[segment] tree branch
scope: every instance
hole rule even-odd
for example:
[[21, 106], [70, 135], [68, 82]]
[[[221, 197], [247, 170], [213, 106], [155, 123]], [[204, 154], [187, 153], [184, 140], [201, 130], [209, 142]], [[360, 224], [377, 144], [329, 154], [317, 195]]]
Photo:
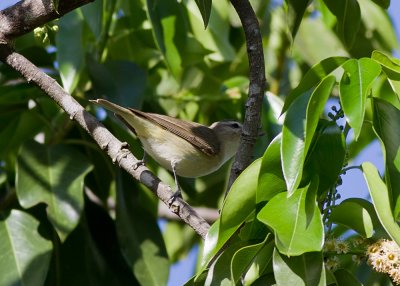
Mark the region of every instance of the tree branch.
[[27, 59], [14, 51], [9, 45], [10, 41], [17, 37], [32, 31], [35, 27], [40, 26], [50, 21], [60, 17], [70, 11], [93, 1], [94, 0], [73, 0], [59, 1], [59, 6], [56, 11], [52, 0], [24, 0], [0, 12], [0, 60], [19, 72], [27, 81], [35, 84], [49, 96], [73, 119], [85, 130], [89, 133], [100, 147], [106, 152], [114, 162], [118, 162], [119, 166], [130, 174], [134, 178], [146, 186], [158, 196], [161, 201], [168, 205], [170, 210], [177, 215], [186, 223], [191, 226], [204, 240], [210, 226], [193, 208], [180, 198], [177, 198], [171, 206], [169, 202], [172, 192], [171, 188], [154, 175], [144, 166], [140, 166], [135, 169], [133, 167], [138, 161], [122, 142], [117, 139], [94, 117], [89, 113], [53, 79], [39, 69]]
[[1, 11], [0, 12], [0, 43], [4, 44], [17, 37], [25, 34], [31, 31], [35, 28], [56, 19], [73, 10], [88, 3], [95, 1], [93, 0], [77, 0], [59, 1], [59, 6], [56, 10], [52, 0], [23, 0]]
[[209, 225], [193, 208], [180, 198], [177, 198], [171, 206], [169, 201], [173, 193], [170, 187], [162, 182], [155, 176], [144, 166], [140, 166], [135, 169], [133, 167], [138, 161], [129, 150], [126, 149], [126, 145], [117, 139], [93, 116], [89, 113], [53, 79], [39, 69], [27, 59], [14, 51], [6, 44], [0, 44], [0, 60], [2, 61], [21, 74], [27, 81], [35, 84], [49, 96], [74, 120], [83, 128], [110, 157], [113, 161], [117, 163], [134, 178], [146, 186], [158, 196], [169, 208], [173, 212], [189, 225], [204, 239], [209, 229]]
[[248, 99], [246, 103], [246, 109], [242, 135], [239, 149], [232, 167], [229, 181], [225, 196], [227, 195], [232, 184], [239, 175], [251, 162], [255, 143], [258, 136], [261, 116], [261, 109], [263, 100], [264, 92], [266, 88], [265, 69], [262, 39], [258, 21], [254, 11], [251, 6], [248, 0], [230, 0], [233, 6], [238, 14], [244, 30], [246, 41], [250, 72], [249, 76], [250, 82]]

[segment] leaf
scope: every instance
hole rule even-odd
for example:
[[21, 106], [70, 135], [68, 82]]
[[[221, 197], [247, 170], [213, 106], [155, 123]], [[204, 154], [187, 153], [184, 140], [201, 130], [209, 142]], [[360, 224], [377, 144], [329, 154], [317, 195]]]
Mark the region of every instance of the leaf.
[[[204, 23], [203, 18], [198, 8], [193, 1], [187, 1], [186, 6], [187, 6], [188, 18], [194, 38], [198, 40], [205, 49], [212, 52], [206, 57], [213, 62], [231, 62], [235, 59], [236, 53], [235, 49], [232, 45], [230, 38], [231, 30], [229, 12], [229, 2], [223, 1], [212, 1], [212, 8], [213, 13], [211, 13], [207, 29], [204, 29]], [[207, 85], [211, 84], [207, 81]]]
[[373, 128], [379, 139], [382, 147], [385, 163], [385, 179], [392, 205], [392, 210], [394, 207], [394, 217], [397, 218], [400, 213], [400, 112], [398, 109], [384, 101], [378, 100], [374, 100], [373, 103], [374, 111], [373, 124]]
[[185, 50], [187, 34], [187, 26], [181, 12], [181, 4], [174, 0], [165, 0], [161, 1], [153, 0], [147, 0], [147, 13], [152, 25], [154, 36], [158, 47], [164, 57], [167, 66], [175, 79], [180, 80], [183, 72], [182, 65], [183, 60], [181, 52]]
[[390, 5], [390, 0], [371, 0], [375, 3], [385, 9], [387, 9]]
[[396, 85], [399, 81], [393, 81], [388, 79], [385, 75], [381, 75], [375, 82], [372, 87], [372, 96], [381, 100], [385, 101], [400, 110], [400, 100], [399, 95], [396, 91]]
[[374, 80], [377, 78], [381, 71], [379, 64], [372, 60], [367, 58], [363, 58], [358, 60], [352, 58], [342, 65], [344, 72], [340, 82], [340, 98], [342, 107], [350, 126], [354, 129], [355, 139], [357, 140], [360, 134], [364, 118], [367, 95]]
[[[244, 285], [256, 285], [252, 284], [261, 277], [267, 272], [269, 272], [272, 265], [273, 252], [275, 248], [274, 240], [270, 240], [264, 247], [263, 246], [254, 258], [253, 262], [247, 272], [243, 279]], [[268, 284], [260, 284], [263, 285], [270, 285]]]
[[71, 94], [75, 89], [79, 81], [84, 62], [85, 45], [83, 39], [84, 35], [83, 30], [83, 25], [84, 21], [81, 14], [78, 10], [74, 10], [61, 17], [58, 23], [59, 29], [56, 35], [57, 59], [58, 67], [63, 85], [64, 89]]
[[54, 145], [50, 146], [42, 145], [34, 141], [29, 141], [22, 146], [17, 160], [16, 175], [16, 186], [17, 196], [20, 203], [24, 208], [29, 208], [42, 202], [47, 204], [47, 214], [50, 221], [57, 232], [61, 241], [64, 241], [70, 232], [75, 228], [79, 221], [83, 207], [83, 191], [84, 177], [91, 171], [92, 167], [81, 154], [71, 147], [64, 145]]
[[207, 28], [211, 12], [212, 0], [195, 0], [196, 3], [199, 9], [203, 19], [204, 24], [204, 28]]
[[337, 283], [337, 285], [342, 286], [340, 285], [353, 286], [362, 286], [363, 284], [359, 282], [355, 276], [352, 273], [345, 269], [339, 269], [333, 273], [336, 279]]
[[289, 29], [291, 33], [291, 37], [294, 39], [299, 27], [302, 20], [307, 7], [308, 6], [310, 1], [308, 0], [285, 0], [284, 2], [284, 6], [286, 14], [287, 14], [286, 21], [289, 27]]
[[117, 198], [116, 221], [116, 226], [118, 238], [123, 255], [126, 261], [141, 285], [166, 285], [168, 280], [169, 268], [169, 263], [163, 238], [157, 224], [157, 219], [141, 204], [139, 195], [128, 188], [132, 183], [131, 178], [124, 173], [120, 172], [117, 181]]
[[280, 193], [273, 197], [261, 210], [257, 216], [259, 220], [274, 230], [276, 245], [280, 253], [290, 256], [300, 255], [306, 252], [316, 251], [320, 251], [322, 248], [324, 236], [322, 220], [316, 200], [316, 193], [318, 186], [318, 180], [314, 178], [309, 185], [303, 188], [296, 190], [292, 196], [288, 197], [286, 193]]
[[305, 159], [318, 123], [319, 118], [323, 111], [326, 102], [330, 94], [335, 82], [334, 76], [326, 76], [314, 90], [313, 92], [309, 91], [295, 100], [287, 112], [282, 133], [282, 140], [281, 151], [283, 172], [285, 179], [289, 197], [294, 191], [298, 186], [302, 177], [303, 167]]
[[239, 282], [243, 275], [245, 274], [259, 252], [261, 252], [263, 248], [267, 247], [270, 243], [267, 243], [269, 237], [269, 233], [262, 242], [255, 244], [245, 246], [236, 251], [233, 256], [230, 264], [231, 276], [231, 280], [235, 286]]
[[95, 91], [99, 94], [106, 97], [111, 101], [122, 106], [124, 106], [140, 108], [143, 103], [145, 90], [147, 79], [145, 71], [135, 64], [127, 61], [109, 61], [104, 64], [100, 64], [92, 60], [88, 60], [88, 68], [90, 76], [92, 80]]
[[46, 279], [47, 274], [52, 254], [52, 242], [44, 238], [38, 233], [39, 222], [36, 218], [24, 212], [14, 209], [7, 215], [0, 214], [0, 236], [1, 240], [0, 247], [0, 285], [43, 285]]
[[8, 121], [7, 125], [4, 129], [0, 131], [0, 158], [4, 158], [12, 153], [16, 153], [19, 147], [27, 140], [31, 139], [43, 129], [43, 123], [40, 119], [36, 112], [29, 110], [25, 110], [20, 116], [16, 116], [12, 121]]
[[342, 130], [333, 122], [321, 119], [315, 135], [315, 141], [311, 146], [304, 170], [303, 180], [306, 181], [317, 173], [319, 177], [319, 194], [326, 190], [330, 187], [335, 185], [342, 170], [346, 154], [346, 143]]
[[282, 110], [282, 115], [290, 107], [294, 100], [300, 96], [305, 93], [324, 79], [327, 75], [331, 73], [346, 61], [349, 59], [346, 57], [331, 57], [325, 59], [311, 67], [304, 76], [298, 86], [294, 89], [293, 89], [285, 100], [284, 106]]
[[379, 51], [373, 51], [371, 58], [377, 62], [381, 65], [383, 70], [389, 78], [398, 81], [400, 80], [400, 60], [393, 57], [387, 55]]
[[305, 17], [302, 21], [294, 43], [295, 52], [304, 60], [304, 62], [310, 66], [334, 55], [343, 56], [349, 56], [349, 54], [337, 36], [330, 28], [327, 24], [323, 23], [323, 19], [320, 17]]
[[283, 175], [282, 170], [280, 158], [281, 158], [280, 150], [281, 148], [281, 134], [280, 134], [274, 138], [263, 155], [258, 180], [257, 198], [256, 199], [257, 204], [261, 202], [270, 200], [272, 197], [278, 193], [286, 190], [286, 186]]
[[374, 210], [372, 204], [367, 201], [363, 199], [356, 198], [352, 198], [343, 201], [338, 205], [333, 208], [329, 218], [330, 221], [337, 224], [341, 224], [347, 227], [356, 231], [365, 238], [369, 238], [373, 236], [374, 230], [374, 224], [373, 216], [375, 220], [376, 219]]
[[329, 9], [337, 18], [337, 28], [339, 36], [348, 49], [353, 46], [357, 33], [359, 29], [361, 21], [361, 14], [360, 7], [357, 0], [324, 0], [324, 2]]
[[398, 225], [393, 216], [392, 211], [388, 190], [385, 184], [382, 180], [377, 170], [374, 165], [369, 162], [362, 163], [363, 174], [366, 181], [373, 204], [378, 217], [383, 227], [391, 238], [400, 246], [400, 229]]
[[273, 268], [277, 286], [283, 285], [310, 286], [318, 285], [319, 286], [326, 285], [325, 276], [325, 269], [323, 265], [323, 255], [319, 252], [306, 253], [298, 257], [283, 257], [275, 248], [273, 256]]
[[229, 245], [216, 260], [214, 263], [212, 263], [208, 271], [208, 274], [204, 286], [223, 285], [234, 285], [232, 280], [231, 274], [230, 267], [227, 266], [231, 264], [232, 258], [236, 252], [245, 246], [248, 243], [244, 241], [238, 241], [240, 242], [235, 242]]
[[239, 228], [249, 215], [254, 212], [256, 207], [255, 200], [257, 188], [257, 180], [261, 164], [261, 159], [257, 159], [240, 174], [233, 184], [225, 200], [222, 208], [220, 218], [211, 227], [205, 240], [205, 244], [202, 259], [202, 269], [206, 267], [209, 261], [226, 242]]

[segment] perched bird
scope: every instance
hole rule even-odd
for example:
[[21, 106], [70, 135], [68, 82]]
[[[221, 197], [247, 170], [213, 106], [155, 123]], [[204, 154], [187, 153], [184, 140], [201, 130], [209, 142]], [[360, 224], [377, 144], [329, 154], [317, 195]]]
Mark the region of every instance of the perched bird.
[[219, 121], [214, 123], [209, 127], [193, 122], [186, 121], [163, 115], [152, 113], [148, 113], [133, 109], [123, 107], [103, 99], [91, 100], [91, 101], [111, 111], [128, 126], [140, 140], [146, 153], [148, 154], [163, 167], [173, 172], [177, 189], [174, 197], [181, 195], [180, 188], [178, 183], [177, 176], [188, 177], [200, 177], [211, 173], [217, 170], [236, 153], [238, 147], [242, 129], [242, 125], [235, 121]]

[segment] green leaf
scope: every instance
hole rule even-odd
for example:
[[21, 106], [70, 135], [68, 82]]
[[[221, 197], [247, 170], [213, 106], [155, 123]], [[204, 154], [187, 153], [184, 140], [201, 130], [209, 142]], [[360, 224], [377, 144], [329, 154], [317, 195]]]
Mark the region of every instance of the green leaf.
[[1, 240], [0, 247], [0, 285], [43, 285], [46, 279], [47, 274], [52, 254], [52, 243], [41, 236], [38, 231], [39, 225], [39, 221], [32, 216], [24, 212], [17, 210], [13, 210], [7, 215], [0, 214], [0, 236]]
[[185, 50], [187, 34], [185, 20], [182, 15], [181, 4], [174, 0], [165, 0], [161, 1], [153, 0], [147, 0], [147, 12], [153, 28], [153, 33], [159, 49], [163, 55], [169, 70], [178, 81], [181, 77], [183, 72], [182, 67], [183, 58], [181, 53]]
[[294, 46], [296, 52], [304, 61], [304, 62], [310, 66], [334, 55], [345, 56], [349, 55], [342, 43], [334, 32], [324, 23], [322, 17], [305, 17], [303, 20], [299, 28]]
[[[273, 252], [275, 248], [275, 244], [273, 240], [271, 240], [263, 247], [260, 250], [254, 258], [253, 262], [243, 279], [244, 285], [255, 285], [254, 282], [256, 281], [266, 273], [269, 272], [272, 265]], [[270, 285], [268, 284], [261, 284], [264, 285]]]
[[326, 285], [325, 270], [323, 263], [323, 258], [322, 253], [318, 252], [306, 253], [298, 257], [286, 257], [282, 255], [281, 256], [275, 248], [273, 256], [273, 268], [277, 286], [283, 285], [310, 286], [321, 286]]
[[343, 225], [358, 232], [362, 236], [365, 238], [371, 238], [374, 232], [374, 221], [373, 217], [376, 219], [374, 210], [372, 204], [367, 201], [363, 199], [355, 198], [345, 200], [338, 205], [334, 207], [329, 217], [329, 220], [334, 223]]
[[320, 117], [324, 109], [325, 104], [332, 90], [335, 80], [335, 76], [326, 76], [312, 93], [308, 92], [296, 99], [290, 107], [286, 115], [282, 133], [282, 140], [281, 151], [283, 172], [287, 186], [289, 197], [298, 186], [302, 177], [303, 168], [304, 162]]
[[232, 260], [235, 253], [244, 247], [245, 247], [248, 242], [244, 241], [238, 241], [240, 242], [235, 242], [229, 245], [209, 268], [207, 277], [206, 281], [204, 285], [206, 286], [221, 285], [235, 285], [231, 275], [231, 268], [228, 266], [231, 265]]
[[360, 7], [357, 0], [324, 0], [324, 2], [329, 9], [337, 18], [337, 28], [339, 36], [348, 49], [352, 47], [356, 38], [357, 33], [359, 29], [361, 21], [361, 14]]
[[204, 24], [204, 28], [207, 28], [211, 12], [212, 0], [195, 0], [196, 3], [199, 9], [203, 19]]
[[[376, 7], [375, 3], [381, 2], [381, 3], [385, 2], [389, 5], [390, 0], [358, 0], [362, 12], [362, 16], [363, 26], [365, 26], [365, 31], [363, 37], [363, 41], [370, 41], [370, 45], [371, 47], [367, 49], [372, 51], [375, 47], [381, 50], [390, 51], [396, 50], [399, 45], [393, 21], [389, 15], [388, 11], [384, 10], [387, 8]], [[376, 40], [372, 41], [370, 37], [371, 33]], [[361, 45], [365, 46], [361, 43], [356, 43], [360, 46]], [[362, 47], [363, 49], [366, 47]]]
[[253, 261], [258, 254], [265, 247], [269, 245], [267, 242], [269, 237], [269, 233], [262, 242], [255, 244], [245, 246], [235, 252], [232, 258], [231, 263], [231, 280], [235, 286], [239, 282], [242, 277], [247, 271]]
[[84, 22], [82, 14], [77, 10], [73, 10], [61, 18], [58, 23], [59, 27], [59, 30], [56, 35], [57, 59], [60, 74], [64, 89], [69, 93], [72, 93], [75, 89], [79, 81], [84, 62], [85, 45], [83, 39], [84, 35], [83, 30], [83, 26]]
[[352, 273], [345, 269], [339, 269], [333, 273], [336, 279], [337, 283], [337, 285], [342, 286], [362, 286], [363, 284], [359, 282], [355, 276]]
[[295, 99], [305, 93], [324, 79], [327, 75], [331, 73], [346, 61], [349, 59], [346, 57], [331, 57], [325, 59], [311, 67], [304, 76], [298, 86], [294, 89], [293, 89], [285, 100], [285, 103], [281, 113], [284, 113], [289, 108]]
[[280, 157], [281, 158], [280, 150], [281, 148], [281, 133], [275, 137], [268, 147], [263, 156], [262, 159], [258, 181], [257, 197], [256, 200], [257, 204], [261, 202], [270, 200], [272, 197], [278, 193], [286, 190], [286, 184], [283, 176]]
[[101, 35], [103, 27], [103, 15], [104, 17], [103, 10], [104, 2], [102, 1], [97, 1], [90, 3], [83, 6], [80, 9], [82, 12], [83, 19], [88, 25], [95, 38], [98, 39]]
[[398, 81], [393, 81], [388, 79], [385, 75], [381, 75], [375, 82], [372, 87], [372, 94], [374, 98], [377, 98], [387, 102], [395, 107], [399, 110], [400, 110], [400, 100], [398, 92], [396, 90], [396, 86], [397, 88]]
[[25, 208], [29, 208], [42, 202], [47, 204], [47, 214], [50, 221], [60, 237], [61, 241], [64, 241], [70, 232], [75, 228], [79, 221], [83, 207], [83, 191], [84, 177], [91, 171], [92, 167], [81, 154], [71, 147], [64, 145], [54, 145], [50, 146], [42, 145], [34, 141], [29, 141], [21, 147], [20, 153], [17, 159], [16, 178], [16, 189], [19, 202]]
[[[187, 1], [186, 5], [188, 10], [188, 19], [195, 39], [197, 39], [205, 49], [212, 52], [206, 57], [213, 62], [230, 62], [234, 60], [236, 53], [235, 49], [232, 45], [230, 38], [231, 30], [229, 14], [230, 8], [229, 2], [223, 1], [212, 1], [212, 9], [213, 13], [211, 13], [207, 29], [204, 29], [203, 18], [198, 8], [193, 1]], [[207, 86], [211, 83], [207, 82]]]
[[374, 106], [373, 128], [379, 139], [382, 147], [385, 163], [385, 179], [389, 194], [390, 199], [392, 203], [392, 209], [394, 209], [394, 217], [397, 218], [400, 213], [400, 110], [384, 101], [378, 100], [373, 100]]
[[390, 0], [371, 0], [375, 3], [385, 9], [387, 9], [390, 5]]
[[400, 60], [385, 54], [379, 51], [373, 51], [371, 58], [377, 62], [381, 65], [383, 70], [389, 78], [398, 81], [400, 80]]
[[[225, 200], [222, 208], [220, 218], [211, 227], [205, 241], [204, 251], [201, 264], [204, 268], [215, 253], [218, 251], [239, 228], [249, 215], [254, 212], [256, 206], [255, 199], [256, 201], [257, 181], [262, 159], [257, 159], [240, 174], [233, 184]], [[242, 191], [246, 188], [246, 192]]]
[[306, 181], [317, 173], [319, 177], [319, 193], [325, 191], [330, 187], [335, 185], [342, 170], [346, 154], [346, 144], [343, 132], [336, 124], [336, 123], [322, 119], [320, 120], [318, 128], [316, 132], [314, 143], [310, 146], [309, 156], [306, 160], [306, 164], [304, 170], [304, 180]]
[[340, 98], [342, 107], [350, 126], [354, 129], [355, 139], [357, 140], [360, 134], [364, 118], [367, 95], [370, 89], [371, 85], [380, 73], [381, 71], [381, 66], [372, 60], [367, 58], [363, 58], [358, 60], [352, 58], [342, 65], [344, 72], [340, 82]]
[[308, 0], [285, 0], [284, 3], [284, 7], [287, 15], [286, 20], [290, 30], [292, 38], [294, 39], [299, 27], [302, 20], [307, 7], [308, 7], [310, 1]]
[[12, 153], [16, 153], [19, 147], [26, 141], [32, 138], [43, 129], [43, 123], [35, 112], [31, 110], [26, 110], [19, 116], [17, 115], [13, 120], [8, 122], [6, 127], [0, 131], [0, 158], [4, 158]]
[[147, 203], [143, 204], [140, 200], [137, 188], [135, 193], [129, 188], [132, 184], [132, 179], [124, 173], [120, 172], [117, 181], [117, 196], [116, 225], [118, 237], [123, 255], [128, 264], [141, 285], [166, 285], [168, 280], [169, 268], [169, 263], [163, 238], [157, 224], [157, 220], [151, 212], [144, 207]]
[[97, 94], [107, 97], [111, 101], [122, 106], [126, 106], [130, 107], [139, 108], [143, 105], [144, 95], [147, 80], [145, 71], [137, 65], [127, 61], [109, 61], [104, 64], [100, 64], [92, 60], [88, 60], [88, 70], [93, 83], [93, 86]]
[[273, 197], [261, 210], [257, 216], [258, 219], [274, 230], [276, 245], [281, 253], [290, 256], [300, 255], [306, 252], [316, 251], [320, 251], [322, 248], [324, 236], [322, 220], [316, 200], [316, 192], [318, 188], [318, 180], [316, 179], [311, 181], [310, 185], [300, 189], [296, 190], [292, 196], [288, 197], [286, 193], [280, 193]]
[[392, 211], [388, 190], [385, 184], [382, 180], [377, 170], [374, 165], [369, 162], [362, 163], [362, 169], [376, 213], [383, 227], [391, 238], [400, 246], [400, 229], [396, 221], [393, 216]]

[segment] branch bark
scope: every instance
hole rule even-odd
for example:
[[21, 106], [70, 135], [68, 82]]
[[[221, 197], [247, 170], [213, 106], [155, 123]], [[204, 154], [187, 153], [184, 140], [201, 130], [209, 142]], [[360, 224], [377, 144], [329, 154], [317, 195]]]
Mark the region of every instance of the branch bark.
[[25, 0], [0, 12], [0, 60], [21, 74], [27, 81], [35, 84], [50, 97], [70, 116], [71, 120], [75, 120], [96, 142], [110, 157], [113, 161], [117, 163], [134, 178], [146, 186], [158, 196], [160, 200], [166, 204], [172, 212], [179, 216], [183, 221], [189, 225], [204, 239], [210, 226], [193, 208], [180, 198], [177, 198], [171, 206], [169, 201], [173, 193], [170, 187], [164, 183], [147, 169], [144, 165], [134, 169], [133, 167], [138, 161], [128, 149], [126, 149], [126, 145], [113, 136], [96, 118], [89, 113], [69, 94], [52, 78], [39, 69], [27, 59], [13, 50], [9, 44], [11, 40], [32, 30], [36, 27], [44, 24], [59, 17], [64, 14], [85, 4], [92, 1], [82, 0], [68, 0], [59, 2], [59, 6], [57, 12], [54, 8], [51, 0]]
[[235, 180], [246, 167], [251, 163], [252, 159], [254, 146], [258, 135], [261, 116], [261, 110], [264, 93], [266, 89], [265, 66], [261, 33], [257, 17], [248, 0], [230, 0], [233, 6], [238, 14], [244, 30], [246, 41], [249, 64], [249, 79], [250, 79], [248, 99], [246, 103], [246, 107], [245, 118], [243, 124], [243, 130], [239, 149], [236, 156], [232, 167], [229, 181], [225, 196], [227, 195], [231, 186]]
[[60, 17], [69, 12], [79, 7], [94, 1], [95, 0], [79, 0], [59, 1], [59, 7], [55, 8], [52, 0], [23, 0], [1, 11], [0, 12], [0, 43], [7, 43], [13, 39], [29, 32], [35, 28]]

